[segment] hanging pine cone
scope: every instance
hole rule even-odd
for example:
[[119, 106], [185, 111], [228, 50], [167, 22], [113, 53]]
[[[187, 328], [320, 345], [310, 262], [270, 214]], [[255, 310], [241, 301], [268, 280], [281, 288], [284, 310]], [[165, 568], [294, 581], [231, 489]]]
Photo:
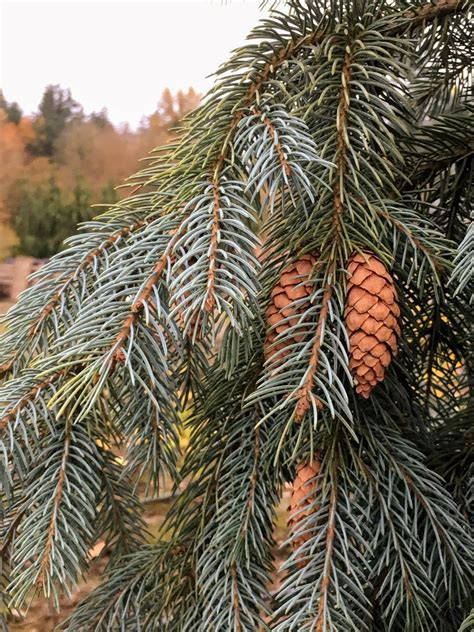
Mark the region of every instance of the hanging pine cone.
[[[297, 471], [293, 484], [289, 510], [290, 514], [289, 525], [292, 531], [295, 533], [300, 523], [318, 509], [313, 505], [316, 493], [316, 484], [315, 479], [319, 474], [321, 466], [321, 461], [319, 455], [311, 462], [306, 462], [299, 465]], [[311, 538], [311, 534], [308, 531], [293, 541], [293, 548], [298, 548]]]
[[303, 301], [296, 306], [291, 304], [298, 299], [309, 298], [312, 291], [312, 285], [303, 282], [308, 279], [317, 258], [312, 254], [304, 254], [295, 262], [289, 265], [282, 273], [279, 280], [272, 291], [270, 304], [266, 312], [266, 317], [269, 330], [266, 338], [264, 350], [266, 360], [276, 354], [276, 358], [282, 360], [288, 353], [288, 346], [295, 342], [301, 341], [306, 332], [301, 328], [296, 330], [291, 338], [273, 345], [279, 335], [291, 328], [297, 326], [299, 314], [307, 308], [307, 304]]
[[346, 301], [345, 320], [350, 342], [350, 368], [354, 378], [357, 393], [367, 399], [377, 382], [384, 380], [385, 371], [397, 351], [397, 338], [400, 333], [398, 322], [400, 312], [397, 302], [397, 296], [392, 278], [381, 261], [370, 252], [352, 254], [347, 267], [349, 276]]

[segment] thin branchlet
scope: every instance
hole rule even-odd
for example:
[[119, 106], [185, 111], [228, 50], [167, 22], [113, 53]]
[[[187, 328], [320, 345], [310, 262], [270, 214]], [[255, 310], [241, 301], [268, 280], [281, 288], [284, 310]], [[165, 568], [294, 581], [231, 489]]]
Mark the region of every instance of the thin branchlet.
[[[297, 404], [295, 414], [296, 421], [301, 421], [304, 416], [311, 406], [311, 395], [314, 385], [314, 380], [318, 367], [320, 350], [323, 339], [324, 330], [327, 320], [329, 309], [329, 305], [333, 292], [333, 287], [330, 282], [325, 287], [320, 310], [318, 317], [318, 322], [311, 350], [309, 361], [309, 367], [303, 384], [297, 393]], [[317, 399], [317, 404], [321, 408], [321, 403]]]
[[241, 621], [240, 609], [239, 596], [239, 587], [238, 583], [237, 570], [235, 566], [232, 566], [231, 570], [232, 580], [233, 602], [233, 607], [235, 619], [235, 632], [241, 632], [242, 628]]
[[61, 463], [52, 506], [51, 511], [51, 515], [44, 550], [39, 563], [37, 585], [40, 590], [45, 582], [45, 577], [48, 573], [57, 529], [56, 523], [58, 510], [63, 498], [64, 487], [66, 483], [66, 473], [70, 451], [72, 424], [68, 422], [65, 429], [64, 440]]
[[94, 260], [128, 234], [145, 226], [145, 222], [140, 220], [113, 233], [101, 244], [89, 252], [83, 259], [79, 266], [69, 274], [62, 282], [60, 286], [55, 292], [50, 300], [44, 307], [33, 322], [29, 330], [29, 336], [35, 335], [40, 325], [44, 322], [57, 306], [61, 298], [71, 285], [77, 278], [80, 273], [85, 271], [89, 266], [93, 264]]
[[406, 224], [398, 220], [386, 210], [374, 206], [373, 210], [390, 223], [401, 233], [407, 236], [420, 252], [423, 252], [427, 258], [432, 264], [433, 268], [440, 272], [444, 272], [445, 266], [440, 261], [440, 257], [434, 250], [430, 248], [417, 237], [409, 228]]
[[261, 112], [257, 110], [254, 106], [251, 111], [255, 115], [261, 118], [263, 122], [267, 128], [276, 150], [280, 164], [286, 176], [289, 177], [292, 172], [292, 168], [285, 155], [285, 153], [281, 144], [277, 137], [277, 133], [275, 127], [268, 116]]
[[213, 184], [213, 193], [212, 224], [210, 238], [209, 261], [209, 265], [207, 291], [205, 306], [206, 311], [212, 312], [215, 306], [216, 301], [215, 296], [216, 277], [217, 259], [219, 232], [219, 225], [220, 203], [218, 187], [218, 182], [215, 180]]
[[341, 77], [341, 85], [339, 97], [339, 102], [336, 125], [337, 129], [336, 148], [336, 155], [335, 159], [336, 167], [334, 174], [333, 185], [334, 213], [334, 222], [336, 229], [336, 241], [341, 239], [344, 210], [344, 194], [343, 183], [346, 166], [346, 157], [348, 149], [346, 140], [347, 136], [347, 126], [350, 98], [351, 62], [350, 52], [346, 51], [344, 57], [342, 64]]
[[327, 624], [327, 615], [326, 617], [328, 594], [330, 588], [331, 576], [333, 569], [333, 563], [334, 543], [336, 527], [337, 491], [336, 481], [333, 481], [329, 504], [327, 530], [325, 545], [325, 553], [323, 574], [320, 585], [319, 592], [319, 600], [317, 617], [315, 623], [315, 632], [323, 632]]
[[428, 2], [419, 6], [409, 10], [405, 13], [405, 17], [407, 17], [412, 25], [418, 26], [436, 19], [441, 18], [465, 9], [466, 2], [463, 0], [435, 0], [432, 2]]
[[60, 370], [49, 375], [29, 390], [13, 407], [9, 412], [0, 419], [0, 431], [3, 431], [16, 417], [28, 405], [35, 400], [35, 399], [43, 390], [63, 376], [65, 372], [64, 370]]
[[125, 356], [123, 352], [123, 347], [129, 336], [132, 328], [137, 319], [142, 312], [145, 304], [149, 299], [153, 291], [153, 289], [159, 281], [168, 264], [169, 258], [172, 252], [174, 245], [181, 235], [182, 222], [177, 230], [170, 236], [170, 240], [162, 255], [155, 265], [151, 274], [149, 275], [140, 292], [134, 301], [129, 312], [112, 345], [112, 363], [121, 362], [125, 361]]

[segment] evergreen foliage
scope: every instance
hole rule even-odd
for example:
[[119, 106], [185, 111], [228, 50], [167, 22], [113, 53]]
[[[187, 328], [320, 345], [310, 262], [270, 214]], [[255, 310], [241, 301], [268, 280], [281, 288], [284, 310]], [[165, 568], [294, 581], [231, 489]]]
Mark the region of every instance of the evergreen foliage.
[[32, 155], [42, 155], [52, 157], [55, 151], [58, 138], [68, 122], [83, 115], [81, 106], [73, 99], [69, 90], [64, 90], [58, 85], [51, 85], [46, 88], [39, 106], [39, 111], [40, 115], [35, 122], [37, 136], [28, 148]]
[[6, 113], [8, 121], [17, 125], [20, 121], [22, 116], [22, 111], [17, 102], [8, 103], [4, 96], [2, 91], [0, 89], [0, 109]]
[[[57, 602], [59, 591], [69, 591], [87, 569], [89, 549], [104, 536], [112, 553], [105, 580], [62, 626], [67, 630], [111, 630], [330, 632], [454, 632], [471, 630], [473, 481], [471, 352], [472, 234], [470, 220], [472, 166], [471, 15], [467, 1], [439, 0], [429, 3], [377, 0], [287, 0], [284, 11], [274, 9], [218, 72], [215, 87], [183, 123], [175, 143], [154, 153], [146, 167], [129, 181], [133, 192], [68, 240], [68, 248], [51, 259], [3, 321], [7, 328], [0, 340], [0, 415], [3, 603], [21, 609], [38, 590]], [[370, 250], [391, 272], [401, 307], [399, 353], [366, 401], [356, 394], [349, 368], [349, 351], [344, 315], [349, 257]], [[265, 353], [267, 305], [281, 272], [305, 253], [318, 253], [301, 306], [298, 323], [276, 337], [291, 353]], [[312, 462], [316, 454], [320, 462], [306, 514], [289, 536], [294, 547], [273, 590], [273, 524], [282, 493], [302, 462]], [[156, 541], [149, 542], [141, 517], [138, 483], [157, 495], [164, 475], [182, 487]], [[184, 424], [190, 431], [189, 447], [181, 465], [179, 434]], [[301, 398], [312, 401], [301, 414]]]

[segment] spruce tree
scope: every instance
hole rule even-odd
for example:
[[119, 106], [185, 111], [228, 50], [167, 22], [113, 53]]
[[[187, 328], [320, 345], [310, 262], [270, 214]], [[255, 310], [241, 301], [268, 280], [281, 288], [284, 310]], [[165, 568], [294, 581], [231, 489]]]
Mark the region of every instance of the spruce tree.
[[[179, 631], [449, 632], [472, 629], [471, 603], [473, 476], [470, 328], [473, 234], [469, 228], [473, 141], [470, 63], [472, 30], [469, 3], [458, 0], [407, 3], [403, 0], [289, 0], [272, 11], [218, 71], [215, 86], [181, 126], [175, 143], [153, 153], [146, 167], [130, 180], [131, 194], [70, 238], [67, 249], [53, 257], [5, 318], [1, 347], [2, 588], [4, 603], [21, 609], [38, 590], [56, 602], [61, 591], [70, 591], [87, 570], [90, 548], [103, 538], [111, 557], [104, 580], [62, 626], [68, 631]], [[165, 477], [181, 488], [157, 538], [150, 540], [144, 527], [138, 487], [157, 495]], [[288, 556], [274, 585], [274, 527], [277, 506], [290, 488]], [[181, 460], [180, 435], [184, 425], [190, 432], [189, 446]]]

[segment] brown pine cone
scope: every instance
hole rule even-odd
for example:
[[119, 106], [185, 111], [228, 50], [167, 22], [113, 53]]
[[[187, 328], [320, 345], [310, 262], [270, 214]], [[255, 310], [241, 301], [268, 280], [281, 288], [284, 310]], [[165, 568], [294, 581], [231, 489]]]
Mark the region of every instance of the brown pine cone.
[[357, 393], [367, 399], [377, 383], [383, 380], [385, 372], [397, 350], [397, 337], [401, 334], [398, 322], [400, 311], [397, 302], [397, 295], [392, 278], [382, 262], [370, 252], [352, 254], [347, 267], [349, 275], [345, 313], [345, 320], [350, 342], [350, 368], [354, 378]]
[[[303, 463], [298, 466], [296, 476], [293, 483], [289, 509], [289, 526], [293, 532], [297, 530], [299, 523], [317, 510], [312, 504], [316, 493], [316, 483], [314, 479], [319, 474], [321, 466], [321, 461], [319, 455], [311, 462], [307, 462]], [[311, 538], [310, 533], [306, 532], [293, 541], [294, 549], [298, 548]]]
[[288, 346], [295, 342], [301, 341], [305, 333], [302, 329], [296, 330], [292, 338], [272, 346], [278, 336], [290, 328], [298, 325], [298, 315], [307, 308], [307, 303], [303, 302], [295, 307], [292, 303], [298, 299], [308, 298], [312, 291], [312, 285], [303, 282], [308, 279], [316, 260], [316, 256], [312, 254], [304, 254], [295, 262], [289, 265], [282, 273], [279, 280], [273, 289], [271, 295], [271, 300], [266, 312], [266, 318], [269, 329], [264, 346], [265, 358], [268, 359], [276, 354], [277, 359], [282, 360], [288, 353]]

